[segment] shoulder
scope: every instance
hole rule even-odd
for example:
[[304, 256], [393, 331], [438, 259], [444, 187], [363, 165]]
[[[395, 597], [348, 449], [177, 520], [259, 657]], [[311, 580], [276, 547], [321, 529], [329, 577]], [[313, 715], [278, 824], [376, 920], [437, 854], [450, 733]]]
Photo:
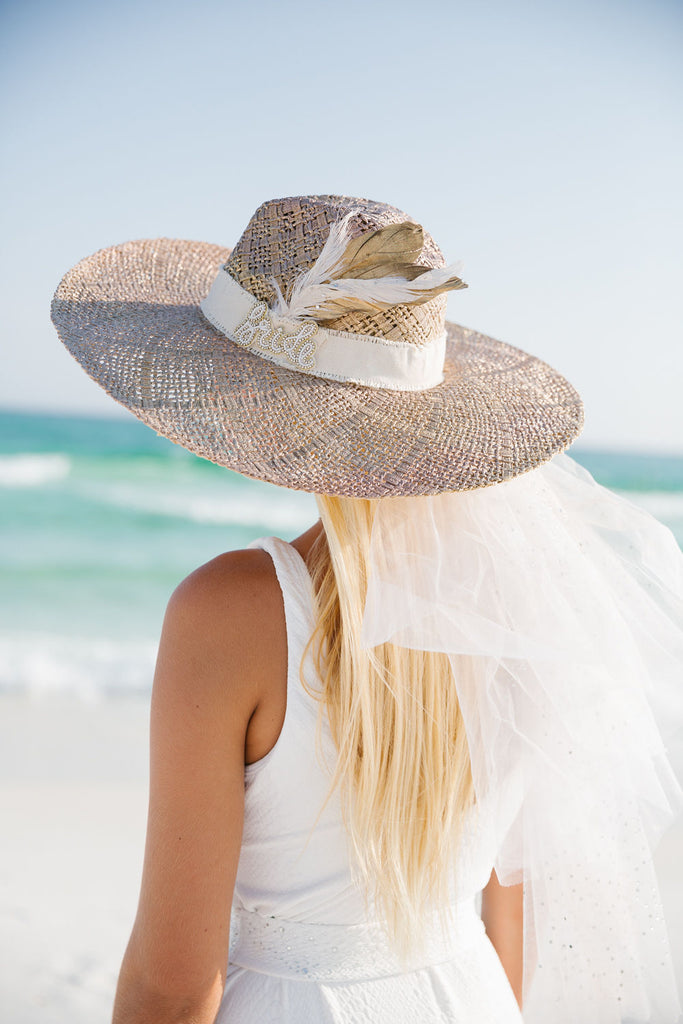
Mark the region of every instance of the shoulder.
[[[247, 549], [223, 553], [192, 572], [177, 587], [169, 600], [168, 613], [180, 621], [187, 620], [204, 633], [211, 632], [212, 627], [220, 627], [220, 636], [230, 631], [230, 624], [244, 618], [253, 621], [253, 614], [260, 607], [276, 607], [281, 604], [280, 591], [273, 563], [269, 555], [261, 549]], [[225, 620], [226, 613], [230, 614], [230, 623]]]
[[196, 569], [180, 583], [171, 596], [165, 614], [155, 684], [159, 681], [164, 688], [190, 687], [195, 695], [198, 689], [215, 699], [229, 699], [234, 708], [235, 702], [254, 708], [258, 702], [260, 683], [269, 676], [269, 658], [286, 636], [282, 597], [272, 560], [266, 552], [259, 548], [224, 553]]
[[244, 772], [249, 728], [266, 682], [283, 649], [270, 641], [284, 619], [275, 569], [268, 555], [260, 549], [225, 553], [190, 574], [173, 592], [166, 611], [152, 693], [150, 729], [150, 780], [147, 843], [138, 913], [127, 957], [130, 998], [138, 998], [134, 986], [139, 978], [153, 1008], [161, 1000], [165, 1007], [145, 1020], [167, 1020], [167, 993], [199, 998], [198, 1006], [208, 1007], [227, 963], [229, 939], [229, 910], [239, 861], [244, 813]]

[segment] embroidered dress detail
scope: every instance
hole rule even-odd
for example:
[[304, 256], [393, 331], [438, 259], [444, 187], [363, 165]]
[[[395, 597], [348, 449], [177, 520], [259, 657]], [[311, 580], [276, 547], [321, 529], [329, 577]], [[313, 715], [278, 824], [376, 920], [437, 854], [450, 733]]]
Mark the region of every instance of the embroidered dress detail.
[[371, 922], [351, 925], [319, 924], [265, 916], [242, 909], [234, 910], [231, 918], [230, 959], [232, 964], [281, 977], [328, 983], [355, 982], [394, 975], [448, 961], [481, 939], [485, 928], [472, 900], [450, 908], [450, 928], [445, 935], [435, 918], [422, 954], [403, 965], [389, 944], [386, 933], [380, 924]]

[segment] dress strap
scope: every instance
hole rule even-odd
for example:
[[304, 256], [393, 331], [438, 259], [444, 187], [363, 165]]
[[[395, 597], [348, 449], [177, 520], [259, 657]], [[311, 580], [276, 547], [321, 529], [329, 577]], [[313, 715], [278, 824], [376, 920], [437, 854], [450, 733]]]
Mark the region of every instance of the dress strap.
[[303, 650], [309, 639], [315, 624], [315, 599], [312, 581], [303, 558], [290, 544], [277, 537], [268, 537], [255, 540], [248, 547], [253, 548], [260, 548], [268, 553], [273, 561], [276, 574], [283, 596], [288, 644], [288, 668], [290, 680], [298, 677]]
[[312, 582], [305, 563], [298, 551], [290, 544], [275, 536], [258, 539], [249, 544], [249, 548], [260, 548], [268, 553], [273, 561], [278, 581], [282, 590], [286, 612], [290, 608], [298, 613], [297, 618], [313, 619], [314, 595]]

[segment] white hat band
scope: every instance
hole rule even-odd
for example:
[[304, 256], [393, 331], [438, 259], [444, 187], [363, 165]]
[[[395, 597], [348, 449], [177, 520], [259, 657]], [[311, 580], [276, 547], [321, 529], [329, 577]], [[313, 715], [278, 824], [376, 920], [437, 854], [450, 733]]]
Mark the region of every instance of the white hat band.
[[298, 320], [281, 316], [240, 286], [225, 269], [221, 268], [208, 295], [200, 304], [203, 314], [215, 328], [235, 343], [278, 365], [323, 378], [391, 390], [420, 391], [433, 387], [442, 382], [446, 339], [445, 331], [427, 344], [419, 347], [407, 342], [396, 342], [385, 338], [326, 329], [311, 319]]

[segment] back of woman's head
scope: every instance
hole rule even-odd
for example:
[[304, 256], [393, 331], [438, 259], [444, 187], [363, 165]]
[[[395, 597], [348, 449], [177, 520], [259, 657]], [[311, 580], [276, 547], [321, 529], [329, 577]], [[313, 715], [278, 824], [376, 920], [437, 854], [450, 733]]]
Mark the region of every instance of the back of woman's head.
[[448, 657], [441, 653], [406, 649], [387, 642], [370, 650], [361, 646], [361, 627], [367, 587], [368, 560], [376, 500], [321, 496], [317, 498], [323, 529], [311, 552], [311, 566], [317, 598], [317, 628], [311, 643], [322, 683], [321, 712], [327, 714], [339, 757], [334, 783], [340, 786], [347, 829], [366, 893], [373, 898], [398, 951], [405, 954], [419, 943], [427, 912], [449, 904], [449, 885], [462, 819], [473, 798], [469, 751]]

